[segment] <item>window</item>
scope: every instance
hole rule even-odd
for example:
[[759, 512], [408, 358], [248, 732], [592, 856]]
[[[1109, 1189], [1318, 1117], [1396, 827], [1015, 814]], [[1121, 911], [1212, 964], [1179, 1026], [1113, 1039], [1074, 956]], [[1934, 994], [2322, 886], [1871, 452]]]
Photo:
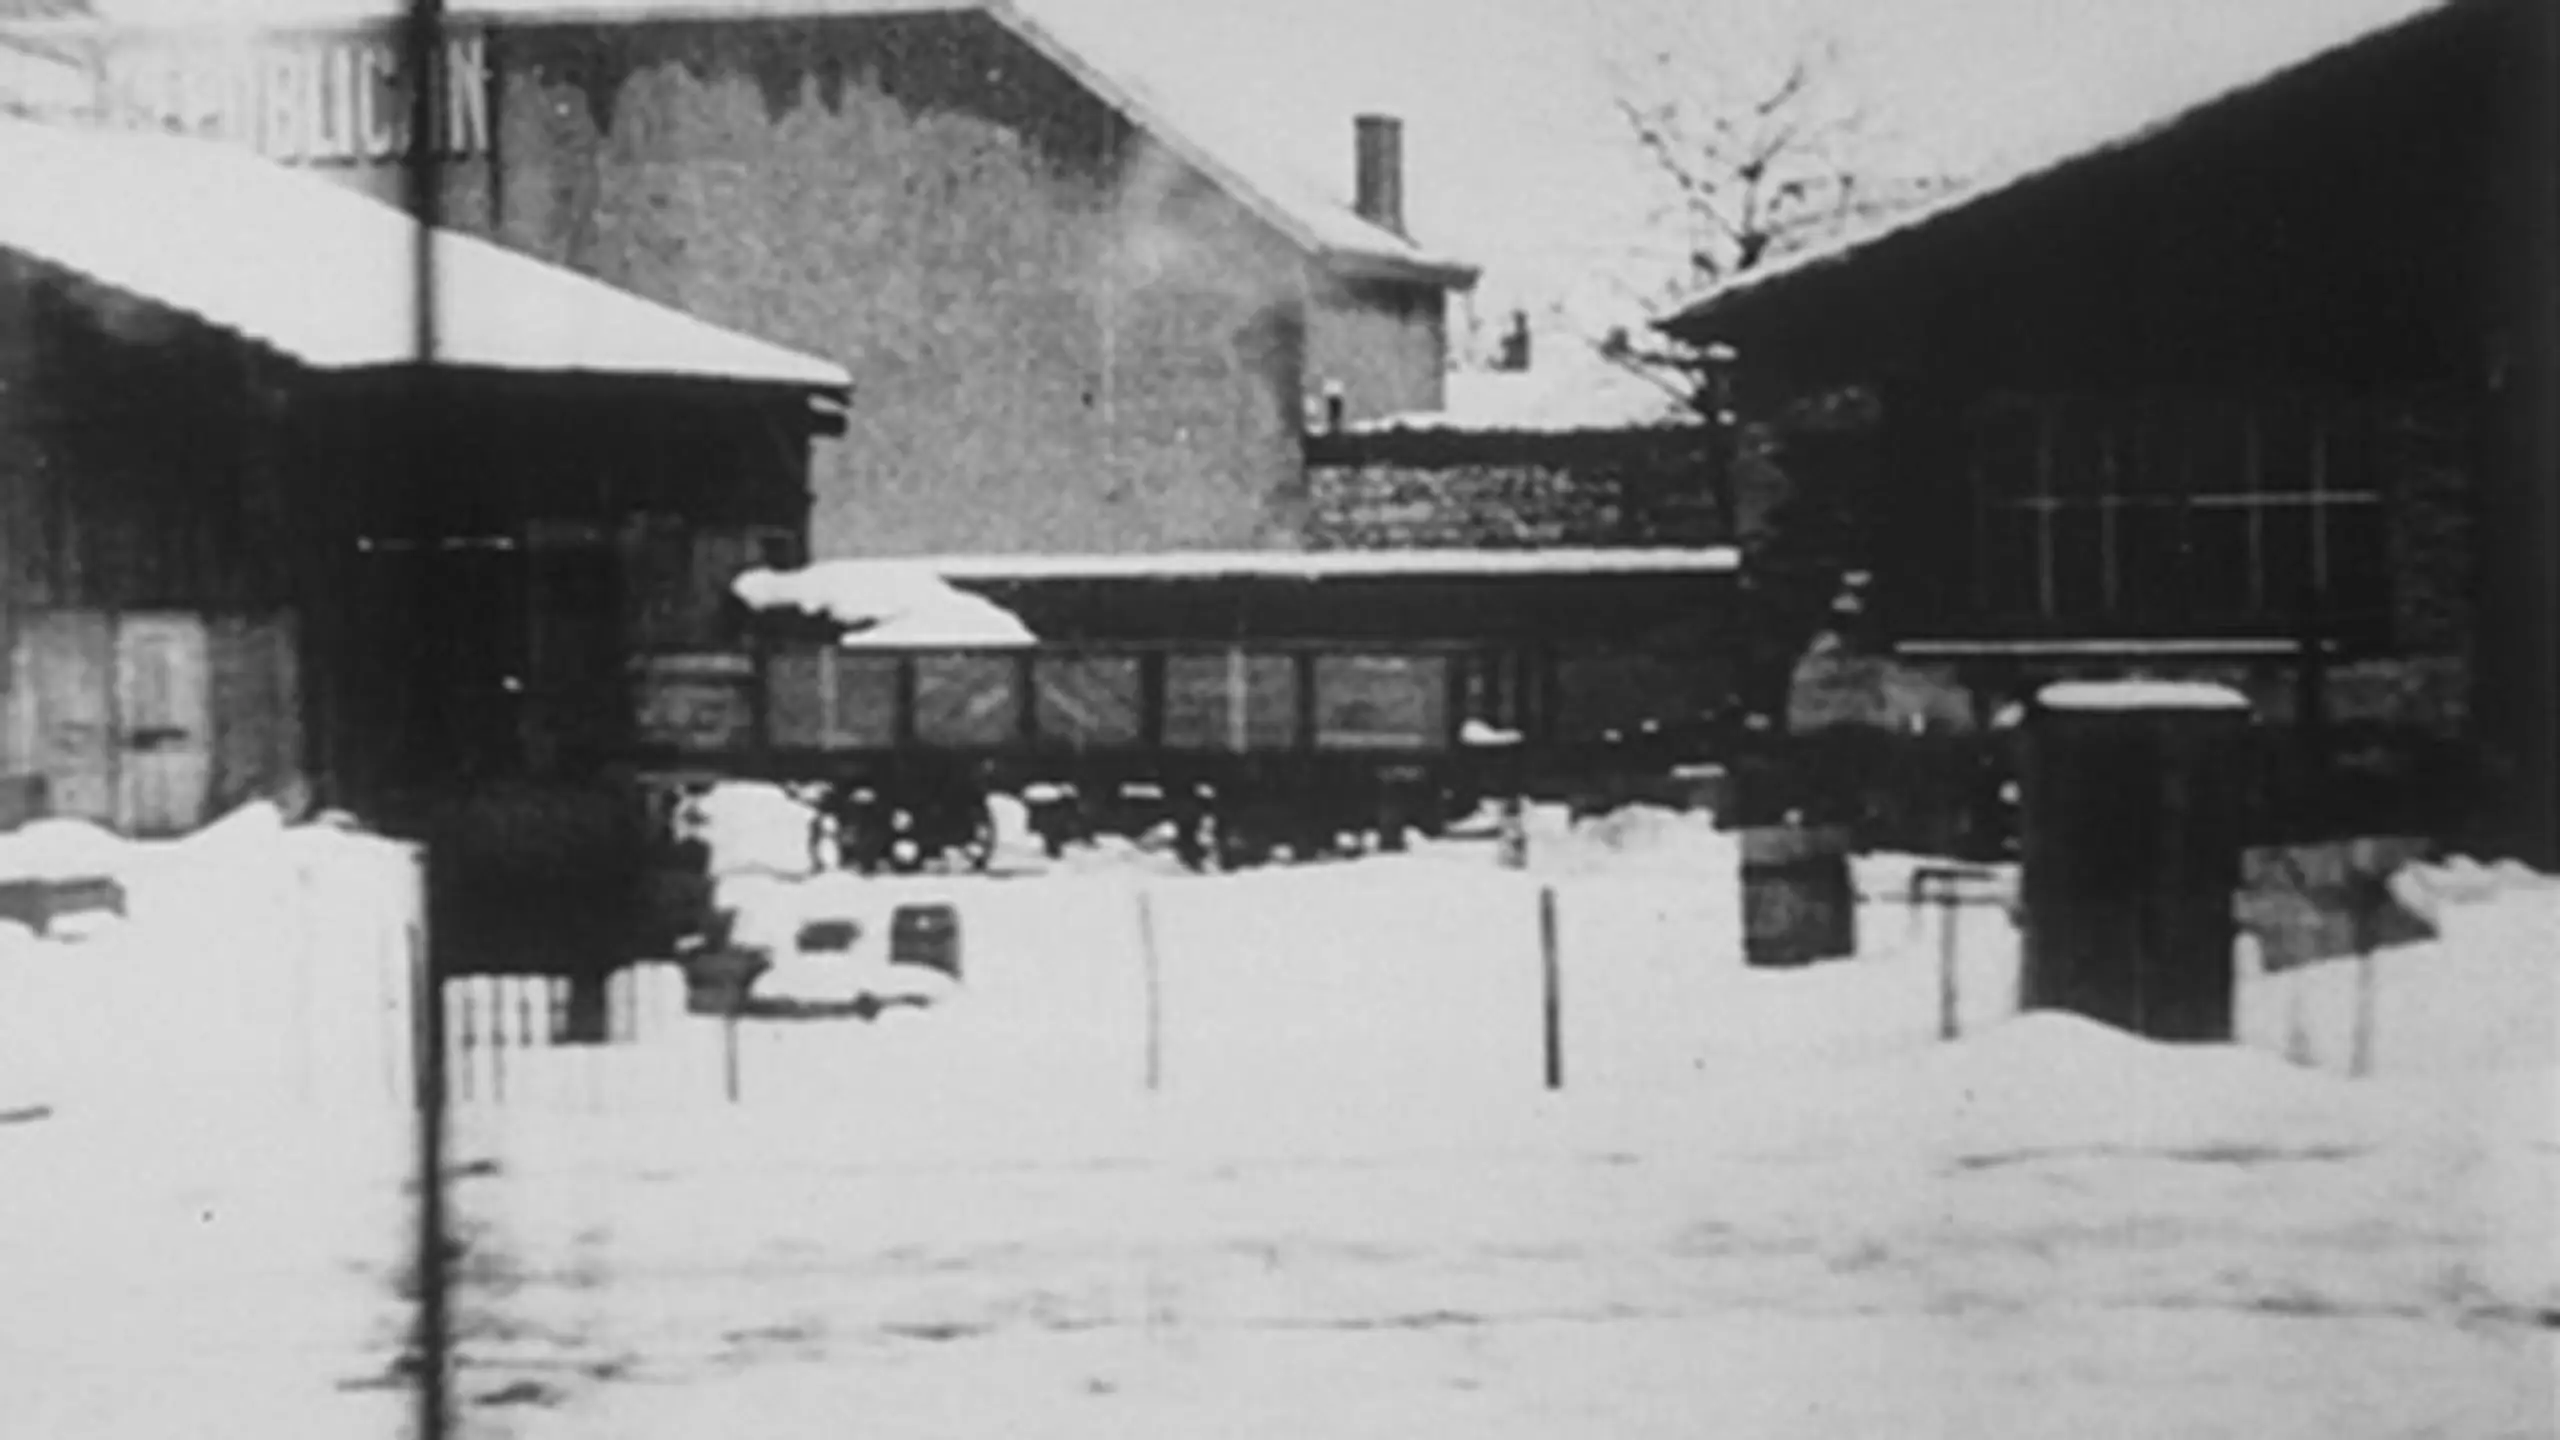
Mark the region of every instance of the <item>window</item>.
[[2375, 611], [2388, 583], [2386, 543], [2367, 412], [2335, 397], [2292, 394], [2249, 398], [2147, 394], [2088, 397], [1993, 396], [1968, 416], [1967, 451], [1974, 520], [1973, 605], [1983, 619], [2096, 629], [2260, 628], [2293, 631], [2310, 618]]

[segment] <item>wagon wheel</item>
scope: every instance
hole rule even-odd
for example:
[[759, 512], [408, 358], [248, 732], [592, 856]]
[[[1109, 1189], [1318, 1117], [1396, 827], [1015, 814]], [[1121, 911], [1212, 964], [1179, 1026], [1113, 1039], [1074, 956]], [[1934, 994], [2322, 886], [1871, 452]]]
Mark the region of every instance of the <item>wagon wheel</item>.
[[875, 814], [849, 814], [838, 818], [836, 843], [841, 865], [867, 875], [874, 874], [886, 866], [895, 867], [896, 859], [893, 833]]
[[1231, 871], [1252, 868], [1269, 862], [1272, 851], [1268, 836], [1249, 826], [1234, 825], [1224, 817], [1212, 817], [1209, 849], [1221, 869]]
[[1211, 815], [1205, 811], [1194, 810], [1176, 815], [1173, 822], [1173, 844], [1177, 860], [1189, 870], [1200, 872], [1210, 868], [1213, 855], [1223, 864], [1226, 838]]
[[972, 871], [983, 872], [988, 869], [996, 849], [996, 827], [991, 807], [982, 801], [978, 804], [969, 837], [960, 845], [960, 852]]
[[901, 875], [920, 873], [928, 862], [928, 848], [920, 832], [912, 825], [905, 831], [897, 830], [893, 820], [881, 828], [878, 844], [882, 859], [891, 871]]

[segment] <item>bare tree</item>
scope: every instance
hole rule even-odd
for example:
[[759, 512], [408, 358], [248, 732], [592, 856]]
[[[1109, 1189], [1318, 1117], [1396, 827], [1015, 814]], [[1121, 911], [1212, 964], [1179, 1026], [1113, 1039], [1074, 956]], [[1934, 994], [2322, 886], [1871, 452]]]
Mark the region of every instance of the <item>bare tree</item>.
[[[1888, 221], [1952, 190], [1948, 177], [1910, 164], [1872, 121], [1840, 41], [1787, 24], [1771, 10], [1676, 0], [1595, 0], [1608, 90], [1644, 165], [1662, 185], [1647, 258], [1618, 281], [1625, 302], [1649, 317], [1788, 255]], [[1744, 712], [1771, 731], [1783, 733], [1794, 668], [1823, 636], [1857, 631], [1867, 617], [1866, 469], [1840, 437], [1857, 431], [1865, 397], [1853, 393], [1804, 399], [1786, 415], [1736, 415], [1708, 357], [1628, 326], [1602, 341], [1603, 352], [1688, 398], [1726, 431], [1719, 486], [1744, 557], [1744, 605], [1750, 616], [1740, 699]]]
[[1789, 254], [1909, 211], [1952, 188], [1946, 177], [1894, 157], [1890, 139], [1871, 119], [1840, 40], [1820, 31], [1786, 26], [1765, 9], [1616, 0], [1605, 7], [1598, 57], [1612, 101], [1662, 192], [1647, 253], [1657, 259], [1622, 281], [1628, 300], [1650, 313]]

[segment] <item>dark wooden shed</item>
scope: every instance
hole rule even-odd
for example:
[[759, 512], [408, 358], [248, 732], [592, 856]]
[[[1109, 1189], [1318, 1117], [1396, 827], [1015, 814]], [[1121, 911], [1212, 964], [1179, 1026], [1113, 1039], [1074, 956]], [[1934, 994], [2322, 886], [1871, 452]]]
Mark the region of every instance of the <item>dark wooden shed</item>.
[[2487, 827], [2548, 860], [2560, 860], [2554, 768], [2552, 359], [2556, 334], [2554, 10], [2538, 0], [2413, 0], [2402, 17], [2126, 136], [1965, 196], [1879, 233], [1756, 272], [1665, 322], [1682, 339], [1735, 347], [1746, 394], [1757, 402], [1857, 383], [1882, 395], [1885, 474], [1878, 598], [1903, 653], [1964, 662], [1978, 681], [2015, 692], [2058, 670], [2291, 669], [2315, 721], [2327, 676], [2354, 669], [2413, 716], [2449, 716], [2481, 753], [2483, 805], [2519, 812]]
[[574, 774], [619, 713], [618, 647], [654, 536], [707, 529], [771, 536], [770, 558], [796, 558], [806, 533], [808, 441], [827, 421], [814, 402], [844, 390], [843, 372], [474, 241], [438, 237], [442, 350], [432, 367], [415, 363], [407, 284], [417, 228], [397, 210], [246, 154], [194, 141], [94, 134], [10, 122], [0, 126], [0, 184], [47, 203], [0, 208], [0, 642], [9, 659], [0, 771], [45, 775], [54, 809], [145, 832], [177, 832], [260, 793], [311, 796], [364, 811], [398, 789]]

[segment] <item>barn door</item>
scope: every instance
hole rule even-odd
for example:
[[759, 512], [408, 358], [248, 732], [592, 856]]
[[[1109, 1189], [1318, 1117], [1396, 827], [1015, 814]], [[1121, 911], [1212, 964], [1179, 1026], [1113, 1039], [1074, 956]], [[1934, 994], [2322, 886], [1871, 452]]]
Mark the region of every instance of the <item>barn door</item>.
[[48, 781], [48, 807], [53, 814], [111, 824], [117, 817], [116, 771], [115, 626], [111, 616], [93, 611], [51, 611], [30, 616], [21, 629], [15, 665], [25, 764]]
[[214, 756], [209, 678], [211, 649], [205, 620], [192, 614], [126, 614], [118, 625], [115, 638], [117, 776], [114, 820], [126, 834], [167, 835], [189, 831], [204, 822], [210, 799]]

